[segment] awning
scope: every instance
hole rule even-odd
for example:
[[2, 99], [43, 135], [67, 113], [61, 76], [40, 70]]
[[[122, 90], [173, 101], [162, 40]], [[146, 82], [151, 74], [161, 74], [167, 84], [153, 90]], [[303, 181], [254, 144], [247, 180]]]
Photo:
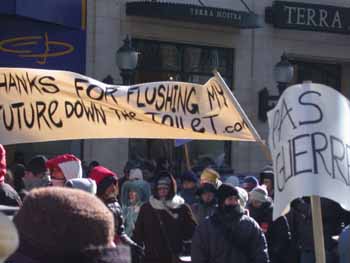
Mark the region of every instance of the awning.
[[263, 27], [259, 16], [252, 12], [239, 11], [235, 10], [188, 4], [161, 2], [140, 1], [134, 2], [135, 1], [126, 3], [126, 14], [129, 16], [138, 16], [172, 20], [198, 23], [216, 25], [221, 25], [244, 29]]

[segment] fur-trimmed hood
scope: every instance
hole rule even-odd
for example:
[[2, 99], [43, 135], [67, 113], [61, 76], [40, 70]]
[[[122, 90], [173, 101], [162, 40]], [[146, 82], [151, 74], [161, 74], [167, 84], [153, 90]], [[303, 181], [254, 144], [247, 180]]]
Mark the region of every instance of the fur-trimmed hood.
[[150, 204], [154, 209], [163, 210], [172, 209], [176, 209], [178, 208], [185, 203], [184, 199], [180, 196], [179, 195], [175, 195], [171, 200], [162, 201], [158, 199], [157, 199], [153, 196], [150, 197]]

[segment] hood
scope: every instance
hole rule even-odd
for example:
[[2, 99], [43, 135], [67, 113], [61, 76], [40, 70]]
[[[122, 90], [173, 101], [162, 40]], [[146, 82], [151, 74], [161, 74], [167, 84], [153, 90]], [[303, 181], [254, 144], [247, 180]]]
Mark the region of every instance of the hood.
[[151, 194], [150, 187], [149, 183], [142, 180], [137, 180], [133, 181], [129, 181], [125, 182], [122, 186], [120, 198], [121, 203], [125, 206], [129, 206], [130, 204], [128, 199], [128, 193], [131, 191], [135, 191], [138, 195], [139, 199], [139, 203], [143, 204], [149, 200]]
[[177, 192], [177, 185], [175, 180], [173, 176], [168, 171], [164, 170], [160, 172], [159, 172], [155, 180], [155, 182], [153, 190], [153, 195], [157, 200], [158, 198], [157, 187], [158, 181], [162, 180], [160, 179], [169, 178], [170, 180], [170, 186], [169, 193], [167, 199], [168, 200], [172, 200], [176, 194]]
[[70, 187], [75, 189], [79, 189], [95, 195], [97, 192], [97, 187], [96, 183], [93, 179], [89, 178], [76, 178], [68, 180], [65, 184], [65, 186]]
[[62, 154], [64, 155], [60, 155], [48, 160], [46, 163], [47, 168], [51, 170], [54, 168], [59, 168], [63, 173], [66, 180], [69, 180], [75, 178], [82, 178], [82, 170], [81, 161], [77, 157], [72, 154]]
[[0, 182], [4, 182], [5, 175], [7, 171], [6, 158], [6, 151], [4, 147], [0, 143]]

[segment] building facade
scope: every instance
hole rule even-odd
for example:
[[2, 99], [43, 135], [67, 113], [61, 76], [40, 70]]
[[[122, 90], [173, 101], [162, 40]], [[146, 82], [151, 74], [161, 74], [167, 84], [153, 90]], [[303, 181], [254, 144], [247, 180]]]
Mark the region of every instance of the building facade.
[[[259, 118], [258, 97], [259, 91], [265, 88], [273, 95], [278, 93], [273, 75], [273, 68], [284, 52], [294, 67], [294, 78], [291, 84], [308, 80], [329, 85], [349, 97], [350, 67], [350, 21], [347, 20], [350, 4], [347, 0], [296, 0], [292, 1], [246, 0], [246, 7], [241, 1], [223, 0], [217, 1], [199, 0], [146, 1], [128, 0], [87, 0], [86, 41], [86, 63], [85, 74], [95, 79], [113, 81], [114, 84], [123, 84], [115, 58], [116, 52], [127, 35], [132, 39], [133, 46], [140, 52], [139, 64], [135, 72], [134, 82], [145, 82], [159, 80], [176, 80], [203, 83], [212, 76], [211, 71], [215, 66], [219, 70], [262, 138], [266, 140], [268, 135], [268, 124]], [[84, 140], [77, 142], [56, 143], [34, 149], [34, 153], [44, 149], [55, 152], [72, 149], [87, 162], [96, 160], [120, 173], [129, 158], [148, 159], [171, 158], [177, 167], [184, 166], [183, 148], [174, 148], [173, 141], [112, 139], [114, 140]], [[269, 162], [260, 146], [251, 142], [228, 142], [192, 141], [188, 145], [193, 165], [214, 161], [231, 166], [236, 173], [258, 172]], [[250, 21], [252, 12], [258, 15], [258, 20]], [[254, 26], [256, 22], [260, 27]]]

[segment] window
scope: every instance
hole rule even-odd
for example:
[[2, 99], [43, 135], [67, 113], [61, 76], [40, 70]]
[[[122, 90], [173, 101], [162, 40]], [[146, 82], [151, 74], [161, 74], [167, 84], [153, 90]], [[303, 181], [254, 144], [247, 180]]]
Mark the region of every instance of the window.
[[295, 80], [298, 84], [308, 80], [313, 82], [323, 84], [331, 87], [341, 92], [341, 64], [319, 63], [307, 62], [295, 60], [290, 62], [295, 66]]
[[[173, 80], [203, 84], [213, 76], [212, 69], [216, 67], [230, 88], [232, 86], [233, 76], [233, 62], [234, 56], [233, 49], [190, 45], [137, 39], [133, 39], [133, 45], [140, 54], [139, 62], [135, 82], [140, 83], [158, 81]], [[152, 160], [156, 161], [162, 158], [171, 160], [178, 174], [184, 169], [185, 163], [183, 151], [182, 147], [174, 148], [174, 140], [151, 140], [131, 139], [129, 146], [129, 158], [133, 160], [137, 159], [142, 160]], [[188, 144], [189, 148], [190, 158], [193, 166], [199, 166], [204, 162], [218, 161], [216, 163], [222, 165], [229, 165], [231, 159], [230, 154], [231, 146], [230, 142], [218, 141], [192, 141]]]

